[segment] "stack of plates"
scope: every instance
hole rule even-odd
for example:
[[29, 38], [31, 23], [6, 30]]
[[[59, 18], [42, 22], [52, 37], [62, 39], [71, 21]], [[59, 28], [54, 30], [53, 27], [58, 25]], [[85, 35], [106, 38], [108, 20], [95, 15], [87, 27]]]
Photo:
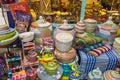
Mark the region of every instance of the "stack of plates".
[[118, 64], [118, 59], [120, 59], [120, 56], [113, 50], [111, 50], [103, 54], [98, 57], [91, 56], [90, 54], [86, 53], [82, 52], [84, 51], [78, 50], [78, 52], [80, 55], [80, 69], [84, 72], [82, 73], [87, 73], [96, 68], [99, 67], [99, 69], [103, 72], [105, 72], [107, 70], [111, 70], [115, 69], [117, 64]]
[[120, 44], [120, 38], [115, 38], [115, 40], [113, 44], [113, 47], [116, 52], [120, 55], [120, 46], [119, 48]]
[[17, 33], [16, 29], [10, 28], [9, 30], [10, 31], [0, 32], [0, 47], [2, 47], [10, 44], [14, 42], [18, 37], [18, 31]]

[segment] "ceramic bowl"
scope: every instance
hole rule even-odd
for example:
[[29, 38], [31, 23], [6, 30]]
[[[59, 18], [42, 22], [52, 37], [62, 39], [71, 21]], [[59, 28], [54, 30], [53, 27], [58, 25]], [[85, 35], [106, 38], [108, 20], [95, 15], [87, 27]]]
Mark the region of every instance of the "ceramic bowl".
[[15, 35], [16, 31], [15, 30], [9, 33], [1, 34], [0, 37], [0, 41], [3, 40], [13, 37]]
[[75, 60], [76, 55], [76, 51], [73, 47], [70, 51], [66, 52], [61, 52], [56, 49], [55, 50], [55, 55], [57, 59], [61, 62], [64, 62], [69, 63], [73, 62], [74, 58]]
[[34, 38], [34, 32], [26, 32], [19, 34], [19, 37], [22, 42], [28, 42], [33, 40]]
[[2, 47], [10, 44], [15, 41], [18, 37], [18, 33], [15, 29], [15, 34], [10, 38], [0, 41], [0, 47]]

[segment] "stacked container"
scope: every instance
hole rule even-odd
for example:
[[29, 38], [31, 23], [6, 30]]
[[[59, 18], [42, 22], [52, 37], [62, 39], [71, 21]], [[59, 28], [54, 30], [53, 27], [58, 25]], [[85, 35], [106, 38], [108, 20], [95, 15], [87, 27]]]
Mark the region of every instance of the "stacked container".
[[64, 23], [60, 26], [55, 29], [54, 34], [55, 44], [56, 48], [55, 51], [55, 55], [58, 60], [58, 61], [63, 63], [64, 62], [69, 63], [73, 62], [76, 56], [76, 52], [74, 48], [72, 48], [74, 37], [75, 32], [74, 27], [70, 26], [67, 22], [68, 21], [64, 20]]

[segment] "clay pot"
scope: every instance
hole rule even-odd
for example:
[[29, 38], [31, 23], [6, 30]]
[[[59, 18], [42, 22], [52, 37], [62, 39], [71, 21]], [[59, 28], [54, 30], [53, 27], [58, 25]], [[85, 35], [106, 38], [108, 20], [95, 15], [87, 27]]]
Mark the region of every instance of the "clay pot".
[[73, 62], [74, 58], [75, 60], [76, 55], [76, 51], [73, 47], [70, 51], [66, 52], [61, 52], [56, 49], [55, 50], [54, 55], [55, 53], [56, 58], [61, 62], [64, 62], [69, 63]]

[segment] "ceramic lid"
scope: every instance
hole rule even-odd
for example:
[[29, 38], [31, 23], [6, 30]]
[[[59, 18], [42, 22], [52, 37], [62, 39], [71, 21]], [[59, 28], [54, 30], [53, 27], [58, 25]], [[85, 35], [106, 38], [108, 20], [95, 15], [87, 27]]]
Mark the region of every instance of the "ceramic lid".
[[61, 42], [65, 42], [63, 43], [69, 42], [73, 40], [73, 36], [69, 33], [59, 33], [56, 35], [56, 39]]
[[118, 29], [118, 26], [114, 23], [112, 21], [112, 17], [110, 16], [106, 22], [102, 24], [102, 27], [105, 28], [106, 27], [108, 29], [112, 29], [110, 30], [117, 29]]
[[47, 66], [52, 67], [53, 67], [57, 66], [57, 63], [53, 61], [50, 62], [49, 61]]
[[98, 69], [100, 68], [97, 68], [92, 71], [90, 72], [89, 73], [90, 80], [92, 77], [92, 79], [95, 78], [102, 78], [102, 72]]
[[89, 23], [97, 23], [97, 21], [93, 19], [89, 19], [91, 18], [84, 20], [84, 22]]
[[51, 25], [50, 23], [45, 21], [41, 15], [39, 18], [39, 22], [38, 27], [43, 27], [41, 28], [47, 27]]
[[59, 25], [59, 29], [66, 30], [72, 30], [74, 28], [68, 24], [66, 20], [64, 20], [64, 22], [60, 27]]
[[85, 25], [82, 18], [76, 25], [78, 25], [80, 27], [85, 27], [86, 23]]

